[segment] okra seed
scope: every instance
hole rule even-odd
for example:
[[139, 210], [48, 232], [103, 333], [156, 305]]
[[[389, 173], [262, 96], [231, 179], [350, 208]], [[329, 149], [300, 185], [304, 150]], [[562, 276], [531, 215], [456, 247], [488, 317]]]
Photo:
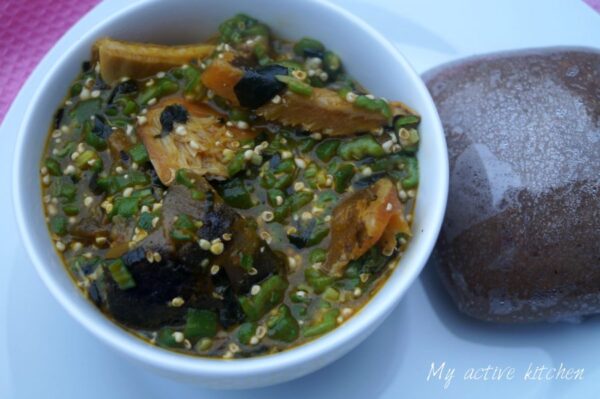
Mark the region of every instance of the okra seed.
[[274, 213], [270, 211], [265, 211], [263, 212], [262, 212], [261, 216], [264, 221], [269, 222], [273, 220], [274, 218]]
[[295, 158], [295, 160], [294, 160], [297, 167], [301, 169], [305, 169], [306, 167], [306, 163], [303, 159], [299, 158]]
[[218, 242], [211, 245], [210, 250], [213, 254], [218, 255], [220, 255], [224, 250], [224, 245], [222, 242]]
[[183, 333], [178, 331], [174, 332], [173, 332], [172, 336], [177, 343], [182, 343], [184, 339], [185, 338]]

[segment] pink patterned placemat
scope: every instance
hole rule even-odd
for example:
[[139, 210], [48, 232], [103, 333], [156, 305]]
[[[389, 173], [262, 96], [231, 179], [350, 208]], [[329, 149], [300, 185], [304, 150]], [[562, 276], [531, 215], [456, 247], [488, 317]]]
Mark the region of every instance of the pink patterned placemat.
[[[1, 63], [0, 74], [0, 122], [2, 121], [11, 103], [26, 79], [43, 56], [64, 33], [87, 12], [100, 1], [98, 0], [0, 0], [0, 7], [0, 59]], [[600, 0], [583, 0], [593, 8], [600, 13]]]
[[0, 75], [0, 122], [2, 121], [11, 103], [28, 76], [41, 59], [57, 40], [76, 22], [88, 11], [100, 1], [98, 0], [0, 0], [0, 58], [1, 62]]
[[600, 0], [582, 0], [595, 10], [600, 13]]

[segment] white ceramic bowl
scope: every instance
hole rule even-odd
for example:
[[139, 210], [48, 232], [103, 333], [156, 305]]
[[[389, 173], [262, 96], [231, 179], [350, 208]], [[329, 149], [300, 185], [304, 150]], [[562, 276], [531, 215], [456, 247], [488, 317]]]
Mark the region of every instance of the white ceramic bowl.
[[[70, 314], [92, 333], [127, 357], [164, 374], [218, 388], [244, 388], [274, 384], [302, 376], [323, 367], [348, 352], [368, 336], [395, 307], [422, 269], [432, 250], [440, 228], [445, 208], [448, 184], [448, 167], [446, 147], [442, 128], [432, 100], [422, 81], [408, 63], [386, 39], [361, 20], [336, 6], [321, 0], [256, 0], [243, 2], [218, 0], [150, 0], [131, 3], [80, 38], [58, 57], [59, 61], [49, 70], [31, 100], [18, 133], [14, 169], [14, 203], [19, 227], [26, 248], [40, 276], [51, 292]], [[265, 22], [281, 37], [296, 40], [303, 36], [313, 36], [340, 55], [347, 70], [373, 93], [405, 102], [421, 114], [420, 184], [414, 221], [414, 236], [398, 267], [375, 297], [356, 315], [337, 329], [309, 343], [276, 355], [229, 361], [186, 356], [151, 346], [129, 334], [111, 321], [82, 296], [71, 280], [55, 252], [44, 220], [38, 171], [45, 140], [53, 114], [80, 68], [80, 63], [89, 57], [91, 43], [101, 36], [111, 36], [122, 39], [171, 43], [185, 43], [204, 40], [216, 31], [219, 23], [239, 12], [245, 12]]]

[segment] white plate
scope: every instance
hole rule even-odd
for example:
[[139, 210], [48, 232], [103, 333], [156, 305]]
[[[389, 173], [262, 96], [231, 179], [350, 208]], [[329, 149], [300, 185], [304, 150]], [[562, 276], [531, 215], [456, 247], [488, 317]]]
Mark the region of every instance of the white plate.
[[[458, 314], [440, 285], [430, 264], [388, 320], [369, 338], [350, 354], [318, 372], [287, 384], [243, 392], [235, 391], [218, 392], [218, 398], [376, 398], [482, 397], [575, 398], [597, 397], [600, 391], [600, 318], [592, 318], [580, 324], [541, 324], [529, 326], [501, 326], [474, 321]], [[9, 193], [14, 134], [29, 95], [52, 59], [45, 58], [22, 89], [0, 128], [0, 183], [4, 190], [0, 196], [0, 236], [2, 255], [0, 270], [0, 398], [163, 398], [199, 398], [216, 396], [217, 392], [167, 380], [128, 363], [85, 331], [60, 308], [38, 278], [18, 238]], [[541, 46], [574, 45], [600, 48], [600, 16], [581, 1], [515, 0], [493, 3], [477, 0], [427, 1], [363, 0], [336, 1], [366, 20], [390, 38], [420, 72], [445, 62], [469, 55], [500, 50]], [[65, 49], [90, 27], [123, 4], [117, 0], [109, 0], [102, 3], [76, 25], [57, 45]], [[561, 362], [566, 368], [584, 369], [582, 380], [524, 380], [529, 365], [559, 368]], [[463, 374], [470, 368], [488, 367], [515, 368], [513, 380], [489, 381], [466, 381]], [[436, 377], [426, 380], [433, 362], [438, 368], [444, 362], [457, 370], [447, 388]]]

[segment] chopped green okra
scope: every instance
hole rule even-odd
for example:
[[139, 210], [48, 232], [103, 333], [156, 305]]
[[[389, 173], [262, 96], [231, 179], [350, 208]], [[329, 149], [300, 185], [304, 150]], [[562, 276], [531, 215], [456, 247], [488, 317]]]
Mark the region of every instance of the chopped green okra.
[[237, 332], [237, 337], [239, 342], [245, 345], [249, 345], [251, 338], [255, 335], [257, 325], [253, 322], [246, 322], [241, 324]]
[[95, 151], [91, 150], [88, 150], [83, 152], [75, 159], [74, 164], [77, 167], [81, 169], [87, 169], [89, 165], [91, 167], [90, 162], [96, 159], [98, 159], [98, 155]]
[[308, 96], [312, 94], [313, 90], [310, 85], [303, 82], [302, 81], [291, 76], [283, 75], [277, 75], [276, 77], [279, 81], [284, 83], [288, 86], [289, 90], [297, 94]]
[[[281, 205], [285, 199], [286, 196], [282, 190], [276, 189], [268, 189], [267, 192], [267, 198], [270, 205], [274, 207], [277, 206]], [[281, 201], [281, 203], [278, 202]]]
[[315, 293], [319, 294], [323, 292], [326, 288], [331, 286], [335, 282], [334, 278], [325, 274], [321, 271], [313, 267], [308, 267], [305, 271], [305, 278], [308, 284], [314, 289]]
[[312, 250], [311, 250], [309, 254], [309, 260], [311, 264], [320, 263], [324, 262], [326, 260], [327, 252], [325, 249], [321, 248], [316, 248]]
[[408, 174], [406, 178], [401, 181], [403, 189], [410, 189], [415, 187], [418, 185], [419, 179], [418, 160], [414, 157], [406, 157], [406, 166]]
[[187, 68], [181, 70], [183, 77], [185, 81], [184, 90], [184, 94], [186, 98], [197, 101], [203, 98], [206, 92], [205, 88], [202, 84], [200, 79], [201, 73], [196, 67], [192, 66], [188, 66]]
[[317, 53], [322, 53], [325, 49], [324, 45], [319, 41], [315, 39], [307, 37], [304, 37], [298, 41], [294, 46], [294, 53], [300, 56], [304, 56], [311, 55]]
[[353, 103], [357, 106], [366, 109], [370, 111], [376, 111], [381, 113], [384, 117], [389, 118], [393, 115], [392, 114], [389, 104], [385, 100], [377, 98], [370, 98], [365, 95], [359, 95]]
[[90, 120], [86, 120], [83, 124], [82, 131], [82, 135], [87, 143], [94, 148], [99, 151], [103, 151], [107, 148], [107, 144], [106, 140], [99, 136], [95, 134], [92, 130], [92, 125]]
[[244, 209], [248, 209], [253, 207], [254, 203], [250, 194], [242, 178], [237, 177], [218, 184], [217, 185], [217, 189], [227, 204], [235, 208]]
[[261, 289], [256, 295], [241, 297], [239, 300], [241, 306], [249, 321], [257, 321], [265, 314], [283, 300], [285, 291], [287, 289], [288, 283], [279, 275], [271, 276], [260, 285]]
[[351, 164], [346, 163], [340, 165], [337, 169], [333, 176], [334, 185], [336, 192], [341, 193], [345, 192], [351, 181], [355, 173], [355, 167]]
[[129, 151], [130, 156], [133, 161], [139, 164], [142, 164], [149, 161], [149, 156], [147, 151], [145, 147], [142, 143], [139, 143], [131, 148]]
[[136, 286], [135, 282], [132, 276], [127, 268], [121, 259], [116, 259], [108, 264], [108, 269], [113, 279], [121, 290], [125, 290], [133, 288]]
[[77, 187], [64, 178], [62, 180], [56, 179], [53, 183], [52, 188], [51, 186], [52, 195], [66, 202], [69, 202], [74, 200], [77, 194]]
[[63, 204], [62, 208], [64, 213], [69, 216], [74, 216], [78, 214], [79, 212], [79, 207], [74, 203], [66, 203], [68, 204]]
[[339, 315], [339, 308], [332, 308], [323, 311], [317, 315], [317, 318], [307, 325], [303, 326], [302, 331], [302, 335], [305, 337], [311, 337], [321, 335], [334, 329], [337, 325], [337, 318]]
[[177, 170], [175, 179], [177, 183], [181, 184], [185, 186], [190, 189], [194, 187], [194, 184], [188, 174], [187, 170], [183, 169], [178, 169], [180, 170]]
[[172, 328], [168, 327], [163, 327], [158, 333], [156, 338], [156, 342], [159, 346], [167, 348], [175, 348], [183, 346], [183, 342], [177, 342], [175, 335], [176, 331]]
[[218, 321], [216, 313], [212, 311], [203, 309], [195, 309], [191, 308], [187, 310], [186, 323], [184, 330], [184, 335], [193, 342], [201, 338], [212, 338], [217, 334], [218, 328]]
[[137, 102], [142, 105], [146, 105], [152, 98], [159, 99], [165, 96], [176, 92], [179, 88], [178, 83], [170, 78], [165, 77], [155, 81], [151, 86], [146, 86], [144, 90], [140, 93], [137, 99]]
[[152, 222], [156, 216], [149, 212], [142, 212], [138, 220], [137, 226], [147, 231], [151, 231], [153, 228]]
[[60, 164], [56, 159], [50, 157], [46, 158], [46, 159], [44, 164], [48, 170], [48, 173], [53, 176], [61, 176], [62, 172]]
[[337, 55], [330, 51], [325, 51], [324, 55], [323, 60], [324, 67], [330, 78], [335, 78], [340, 71], [342, 66], [340, 58]]
[[228, 167], [228, 173], [229, 177], [233, 177], [234, 176], [244, 169], [245, 163], [244, 155], [244, 151], [239, 151], [235, 156], [228, 164], [227, 169]]
[[339, 298], [340, 294], [338, 290], [330, 286], [328, 286], [324, 291], [322, 297], [323, 295], [323, 299], [333, 302], [337, 301]]
[[401, 128], [398, 133], [398, 139], [404, 153], [408, 153], [413, 154], [418, 150], [420, 138], [417, 129], [413, 128], [408, 129], [404, 128]]
[[324, 162], [328, 162], [335, 156], [340, 145], [341, 141], [337, 139], [332, 139], [325, 141], [318, 145], [315, 151], [315, 153], [320, 160]]
[[407, 115], [403, 116], [400, 116], [395, 118], [394, 124], [394, 128], [397, 133], [399, 129], [403, 127], [409, 127], [418, 125], [420, 122], [420, 117], [416, 115]]
[[268, 334], [270, 338], [281, 341], [288, 342], [292, 342], [298, 338], [300, 329], [297, 320], [295, 319], [286, 305], [280, 305], [272, 316], [267, 320]]
[[66, 217], [60, 215], [56, 215], [51, 218], [49, 223], [50, 231], [60, 236], [62, 236], [66, 234], [68, 230], [68, 221]]
[[386, 154], [381, 145], [370, 135], [364, 135], [350, 141], [346, 141], [340, 145], [337, 152], [340, 157], [345, 160], [360, 160], [366, 157], [373, 157], [378, 158], [382, 157]]

